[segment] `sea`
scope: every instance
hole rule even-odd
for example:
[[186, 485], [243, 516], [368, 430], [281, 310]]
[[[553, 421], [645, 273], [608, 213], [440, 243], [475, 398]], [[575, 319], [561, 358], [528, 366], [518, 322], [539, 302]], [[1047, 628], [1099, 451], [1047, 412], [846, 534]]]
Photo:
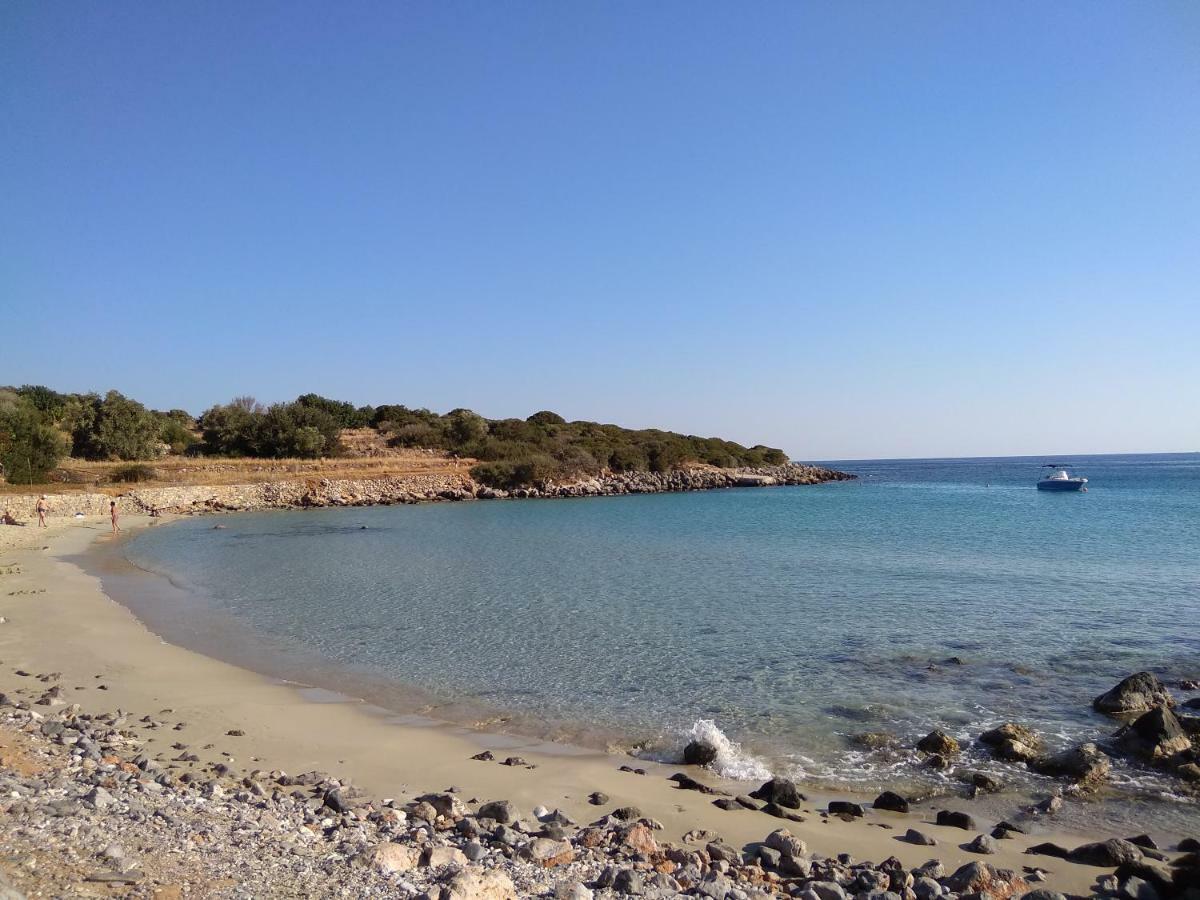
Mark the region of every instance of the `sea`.
[[[371, 699], [399, 711], [625, 751], [647, 759], [675, 760], [686, 740], [700, 736], [720, 745], [720, 773], [749, 781], [780, 773], [828, 790], [954, 792], [965, 765], [1035, 795], [1055, 784], [989, 758], [972, 741], [985, 729], [1010, 720], [1034, 727], [1054, 749], [1087, 740], [1107, 742], [1118, 724], [1092, 711], [1091, 700], [1133, 671], [1153, 671], [1185, 701], [1179, 681], [1200, 678], [1200, 453], [1061, 457], [834, 461], [825, 463], [859, 477], [843, 483], [563, 500], [524, 500], [254, 513], [198, 518], [148, 530], [120, 547], [133, 572], [113, 592], [166, 639], [276, 675]], [[1117, 762], [1113, 785], [1092, 808], [1118, 825], [1146, 819], [1195, 830], [1200, 810], [1170, 779], [1135, 764]], [[934, 727], [961, 739], [967, 749], [956, 772], [933, 772], [911, 748]], [[1042, 462], [1067, 464], [1090, 479], [1086, 493], [1037, 492]], [[865, 733], [887, 736], [883, 748], [862, 746]]]

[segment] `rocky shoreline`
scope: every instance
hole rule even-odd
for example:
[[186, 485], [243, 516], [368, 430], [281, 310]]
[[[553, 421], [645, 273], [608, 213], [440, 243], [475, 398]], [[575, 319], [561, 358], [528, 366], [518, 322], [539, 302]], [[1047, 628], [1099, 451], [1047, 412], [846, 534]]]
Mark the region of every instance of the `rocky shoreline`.
[[[10, 884], [0, 883], [0, 897], [10, 900], [29, 890], [61, 897], [94, 888], [131, 897], [391, 897], [409, 900], [506, 900], [517, 897], [706, 897], [715, 900], [764, 900], [786, 896], [809, 900], [919, 900], [1022, 897], [1055, 900], [1065, 894], [1037, 886], [1048, 877], [1039, 859], [1062, 859], [1099, 869], [1092, 895], [1147, 900], [1200, 896], [1200, 843], [1184, 840], [1173, 859], [1146, 836], [1089, 843], [1070, 850], [1043, 843], [1025, 852], [1038, 854], [1020, 871], [998, 868], [980, 859], [949, 870], [937, 857], [913, 868], [893, 857], [876, 863], [812, 853], [786, 823], [804, 820], [806, 798], [790, 780], [772, 779], [730, 808], [761, 809], [783, 825], [738, 848], [709, 831], [694, 830], [677, 843], [660, 840], [661, 825], [635, 807], [613, 807], [600, 792], [590, 796], [598, 818], [582, 826], [557, 809], [521, 809], [509, 801], [468, 797], [455, 787], [391, 799], [373, 799], [344, 779], [319, 771], [291, 774], [234, 757], [241, 730], [227, 731], [227, 748], [189, 746], [187, 724], [167, 709], [140, 716], [135, 712], [87, 713], [67, 700], [82, 686], [62, 683], [56, 673], [16, 672], [29, 685], [0, 696], [0, 849]], [[995, 843], [1023, 832], [1019, 825], [1004, 822], [964, 846], [980, 856], [995, 852]], [[852, 821], [868, 814], [859, 804], [834, 800], [818, 815]], [[973, 832], [979, 828], [966, 812], [942, 810], [936, 824]], [[672, 776], [679, 790], [718, 793], [689, 774]], [[499, 759], [487, 750], [474, 758], [480, 764], [528, 766], [522, 758]], [[933, 848], [937, 840], [911, 827], [900, 840]], [[909, 812], [884, 793], [873, 808]]]
[[[193, 485], [130, 487], [118, 496], [96, 492], [58, 494], [51, 497], [51, 517], [77, 514], [106, 515], [110, 500], [116, 499], [122, 512], [187, 515], [220, 512], [402, 504], [516, 498], [572, 498], [789, 485], [808, 485], [855, 479], [853, 475], [817, 466], [790, 464], [773, 467], [716, 469], [710, 467], [674, 470], [667, 472], [610, 473], [566, 482], [547, 481], [509, 492], [478, 484], [465, 469], [461, 473], [388, 476], [368, 479], [307, 478], [229, 485]], [[39, 493], [0, 496], [0, 506], [19, 518], [32, 519]]]

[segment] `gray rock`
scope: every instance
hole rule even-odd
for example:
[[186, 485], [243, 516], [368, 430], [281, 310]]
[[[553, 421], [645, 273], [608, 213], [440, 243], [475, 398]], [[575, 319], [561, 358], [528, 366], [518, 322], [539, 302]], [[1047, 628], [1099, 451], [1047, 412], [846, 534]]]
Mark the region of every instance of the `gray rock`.
[[910, 828], [906, 832], [903, 839], [907, 842], [915, 845], [936, 846], [937, 842], [933, 837], [929, 836], [918, 830]]
[[644, 879], [641, 873], [632, 869], [622, 869], [617, 874], [613, 882], [612, 888], [616, 893], [627, 894], [641, 894], [644, 889]]
[[943, 890], [941, 884], [932, 878], [923, 876], [915, 879], [912, 888], [913, 892], [918, 900], [935, 900], [941, 896]]
[[1110, 715], [1121, 715], [1144, 712], [1158, 706], [1170, 707], [1176, 703], [1174, 699], [1156, 676], [1148, 672], [1139, 672], [1127, 677], [1110, 690], [1095, 698], [1092, 705], [1097, 711]]
[[864, 816], [865, 812], [862, 806], [857, 803], [846, 801], [831, 801], [828, 805], [828, 812], [832, 815], [843, 815], [856, 818], [860, 818]]
[[803, 857], [807, 851], [805, 842], [785, 829], [777, 829], [766, 836], [764, 844], [768, 847], [778, 850], [786, 857]]
[[83, 801], [99, 811], [105, 810], [112, 806], [115, 801], [111, 794], [104, 788], [100, 786], [96, 786], [83, 797]]
[[947, 810], [942, 810], [937, 813], [936, 820], [936, 825], [954, 827], [972, 831], [977, 830], [975, 820], [969, 815], [963, 812]]
[[514, 804], [507, 800], [498, 800], [485, 803], [478, 808], [477, 815], [482, 818], [490, 818], [501, 824], [510, 824], [520, 819], [520, 814]]
[[777, 849], [764, 845], [760, 845], [757, 849], [757, 858], [762, 864], [764, 868], [771, 869], [779, 869], [783, 859], [783, 854]]
[[1109, 868], [1114, 868], [1124, 863], [1135, 862], [1143, 858], [1141, 851], [1136, 845], [1122, 839], [1115, 838], [1104, 841], [1084, 844], [1071, 851], [1068, 859], [1073, 862], [1086, 865]]
[[1191, 740], [1182, 728], [1177, 717], [1167, 707], [1155, 707], [1137, 718], [1132, 724], [1118, 732], [1117, 736], [1121, 746], [1126, 752], [1152, 762], [1164, 761], [1191, 748]]
[[981, 834], [963, 848], [969, 851], [988, 855], [995, 854], [998, 849], [995, 839], [985, 834]]
[[1090, 787], [1105, 781], [1111, 769], [1111, 761], [1095, 744], [1088, 742], [1055, 755], [1038, 759], [1031, 762], [1030, 767], [1040, 774], [1055, 777], [1064, 777], [1083, 787]]
[[1120, 883], [1119, 895], [1130, 900], [1160, 900], [1160, 894], [1153, 886], [1146, 881], [1136, 876], [1131, 876]]
[[742, 861], [742, 856], [740, 852], [730, 845], [719, 841], [714, 841], [707, 844], [705, 849], [711, 858], [715, 861], [723, 861], [732, 864], [740, 864]]
[[712, 900], [724, 900], [731, 891], [735, 890], [734, 883], [729, 879], [717, 873], [711, 873], [695, 887], [695, 891], [698, 895], [708, 897]]
[[958, 741], [940, 729], [936, 729], [917, 742], [917, 749], [923, 752], [943, 756], [950, 756], [958, 753], [960, 749]]
[[1027, 854], [1047, 856], [1064, 859], [1068, 859], [1071, 854], [1070, 850], [1055, 843], [1051, 842], [1044, 842], [1029, 847], [1026, 851]]
[[1061, 811], [1063, 804], [1062, 796], [1054, 795], [1037, 803], [1034, 808], [1038, 812], [1045, 814], [1053, 814]]
[[847, 895], [844, 889], [837, 882], [829, 881], [811, 881], [806, 884], [806, 889], [812, 892], [821, 900], [847, 900]]
[[691, 741], [686, 746], [683, 752], [683, 762], [688, 765], [707, 766], [716, 760], [718, 752], [716, 747], [706, 741]]
[[896, 793], [891, 791], [884, 791], [876, 798], [872, 804], [874, 808], [879, 809], [903, 813], [908, 813], [910, 810], [910, 805], [908, 800]]
[[806, 799], [798, 789], [794, 782], [785, 778], [772, 778], [755, 791], [750, 793], [750, 797], [790, 809], [798, 809]]

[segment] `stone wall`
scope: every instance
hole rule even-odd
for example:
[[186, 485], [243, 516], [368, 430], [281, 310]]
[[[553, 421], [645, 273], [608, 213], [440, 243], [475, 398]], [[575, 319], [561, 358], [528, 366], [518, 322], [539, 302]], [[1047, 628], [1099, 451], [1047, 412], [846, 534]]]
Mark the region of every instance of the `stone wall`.
[[[775, 467], [731, 469], [690, 469], [661, 473], [609, 474], [567, 482], [547, 482], [508, 493], [479, 485], [467, 474], [410, 475], [360, 479], [310, 478], [234, 485], [132, 486], [115, 498], [121, 512], [136, 513], [160, 512], [180, 514], [339, 506], [358, 506], [515, 497], [575, 497], [702, 490], [732, 487], [807, 484], [843, 480], [855, 477], [814, 466], [791, 465]], [[47, 494], [51, 517], [107, 514], [112, 495], [97, 492]], [[0, 507], [24, 522], [34, 519], [37, 494], [0, 495]]]

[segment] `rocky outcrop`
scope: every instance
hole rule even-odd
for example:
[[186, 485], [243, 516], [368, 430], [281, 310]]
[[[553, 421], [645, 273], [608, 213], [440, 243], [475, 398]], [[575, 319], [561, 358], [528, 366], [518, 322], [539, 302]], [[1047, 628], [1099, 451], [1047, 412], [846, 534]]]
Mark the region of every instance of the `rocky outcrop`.
[[683, 762], [688, 765], [707, 766], [714, 762], [718, 755], [717, 748], [707, 741], [691, 741], [686, 746], [683, 753]]
[[1161, 763], [1172, 759], [1191, 748], [1192, 742], [1173, 713], [1165, 707], [1156, 707], [1138, 718], [1130, 725], [1120, 730], [1116, 736], [1121, 748], [1130, 754], [1154, 763]]
[[[364, 479], [305, 478], [229, 485], [192, 485], [132, 487], [117, 497], [99, 492], [64, 493], [50, 496], [51, 518], [75, 515], [106, 515], [110, 500], [116, 499], [121, 512], [189, 514], [276, 509], [385, 505], [477, 499], [588, 497], [719, 489], [742, 486], [807, 485], [853, 479], [852, 475], [814, 466], [792, 464], [777, 467], [720, 469], [710, 468], [682, 469], [665, 472], [612, 473], [568, 481], [546, 481], [508, 492], [480, 485], [466, 473], [395, 475]], [[32, 519], [39, 494], [9, 495], [0, 499], [0, 509], [8, 509], [18, 519]]]
[[754, 791], [750, 793], [750, 797], [772, 804], [791, 809], [798, 809], [806, 798], [798, 789], [794, 782], [785, 778], [773, 778]]
[[958, 753], [960, 749], [958, 741], [939, 729], [935, 730], [921, 739], [917, 745], [917, 749], [923, 752], [943, 756], [950, 756]]
[[482, 499], [509, 497], [574, 497], [693, 491], [738, 487], [757, 487], [787, 485], [808, 485], [834, 481], [852, 480], [855, 476], [821, 467], [796, 464], [772, 467], [718, 469], [709, 467], [678, 469], [660, 473], [650, 472], [611, 473], [566, 481], [548, 480], [509, 492], [480, 487], [478, 495]]
[[1175, 706], [1175, 700], [1156, 676], [1148, 672], [1140, 672], [1129, 676], [1107, 692], [1095, 698], [1092, 705], [1097, 711], [1114, 716], [1123, 716], [1147, 711], [1157, 706]]
[[983, 733], [979, 738], [980, 742], [990, 747], [994, 755], [1001, 759], [1014, 762], [1028, 762], [1038, 757], [1043, 749], [1042, 739], [1031, 729], [1015, 723], [1007, 723]]
[[1030, 768], [1046, 776], [1065, 778], [1084, 788], [1093, 787], [1105, 781], [1111, 769], [1111, 761], [1095, 744], [1088, 742], [1054, 755], [1037, 759], [1030, 762]]

